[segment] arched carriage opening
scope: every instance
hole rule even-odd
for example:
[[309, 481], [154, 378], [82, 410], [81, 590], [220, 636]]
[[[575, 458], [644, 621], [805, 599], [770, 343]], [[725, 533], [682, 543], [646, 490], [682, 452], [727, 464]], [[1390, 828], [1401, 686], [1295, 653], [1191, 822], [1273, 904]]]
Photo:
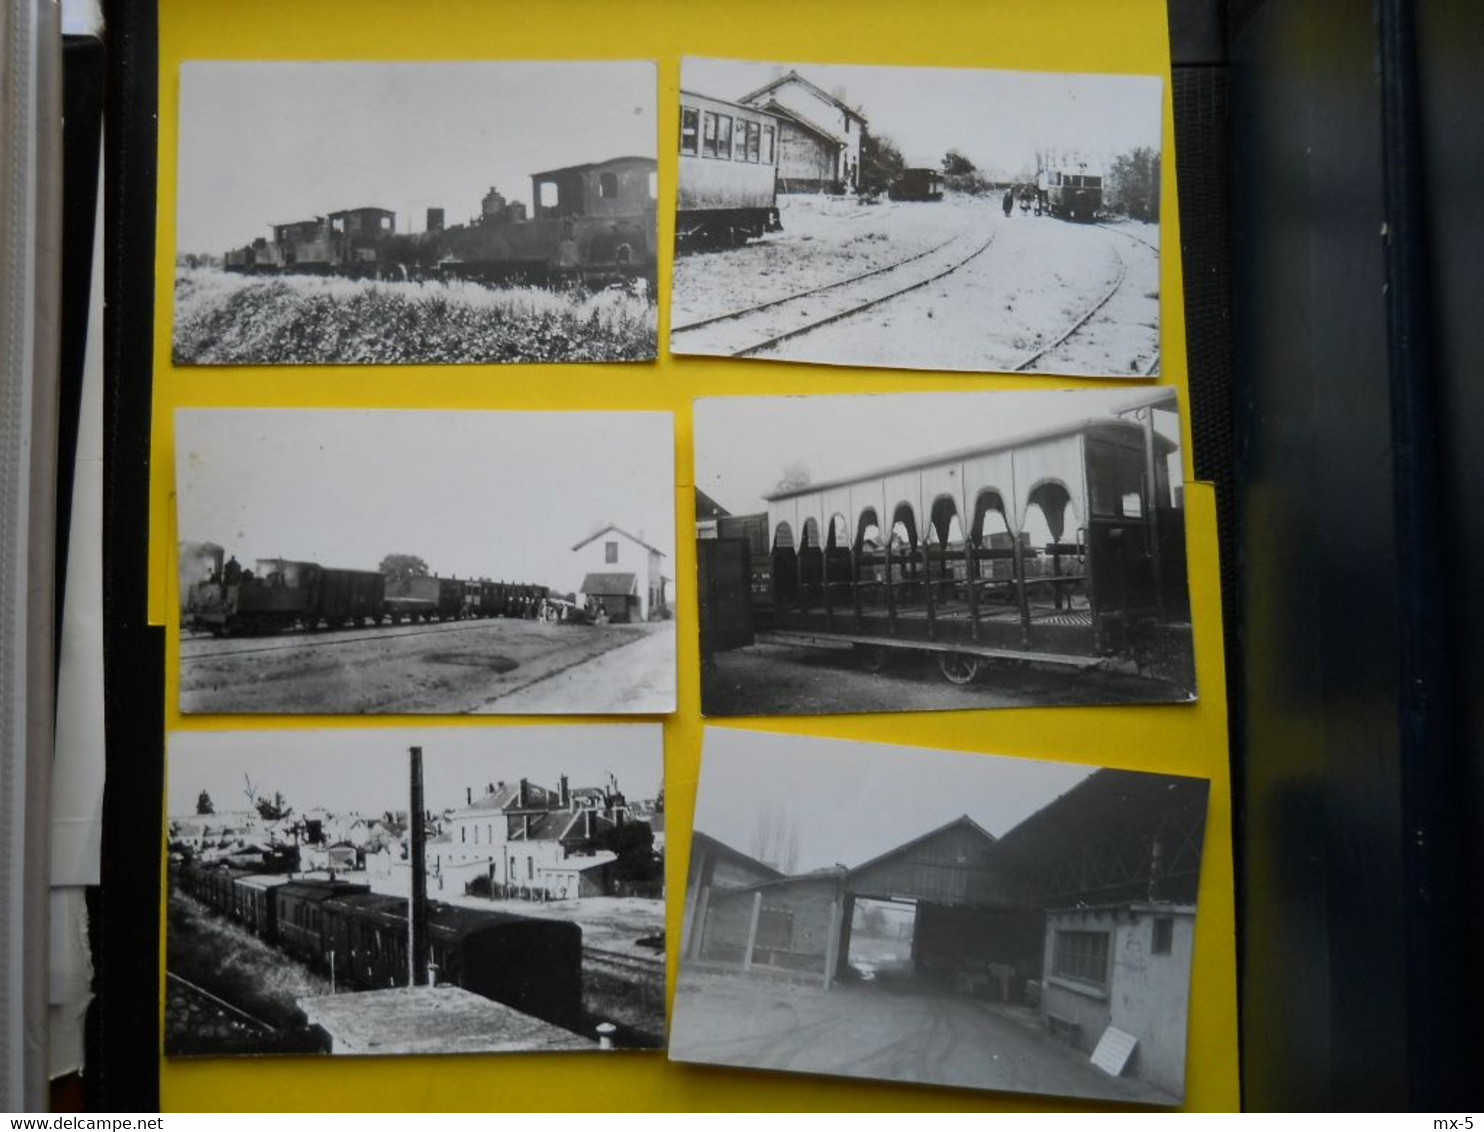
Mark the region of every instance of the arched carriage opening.
[[796, 600], [799, 586], [799, 568], [798, 555], [795, 549], [793, 533], [789, 524], [784, 520], [775, 527], [771, 558], [775, 598], [784, 602]]
[[798, 569], [799, 597], [802, 604], [806, 606], [818, 605], [822, 601], [824, 556], [819, 524], [815, 518], [809, 517], [804, 521], [798, 552]]
[[1031, 596], [1035, 602], [1049, 602], [1055, 610], [1075, 608], [1086, 603], [1085, 588], [1083, 584], [1084, 556], [1081, 549], [1085, 532], [1081, 531], [1070, 492], [1062, 480], [1046, 479], [1034, 485], [1028, 496], [1023, 528], [1027, 545], [1025, 568], [1028, 582], [1036, 583]]
[[848, 522], [842, 514], [836, 513], [830, 517], [825, 541], [824, 554], [826, 601], [833, 605], [849, 599], [849, 590], [855, 581], [854, 563]]

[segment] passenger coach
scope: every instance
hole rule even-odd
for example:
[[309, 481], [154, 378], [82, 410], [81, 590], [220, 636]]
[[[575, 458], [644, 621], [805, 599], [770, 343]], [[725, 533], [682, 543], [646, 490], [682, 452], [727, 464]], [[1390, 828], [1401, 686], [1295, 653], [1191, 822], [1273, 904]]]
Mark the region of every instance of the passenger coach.
[[681, 250], [694, 247], [739, 245], [768, 232], [782, 230], [776, 201], [780, 120], [773, 113], [682, 90], [677, 242]]

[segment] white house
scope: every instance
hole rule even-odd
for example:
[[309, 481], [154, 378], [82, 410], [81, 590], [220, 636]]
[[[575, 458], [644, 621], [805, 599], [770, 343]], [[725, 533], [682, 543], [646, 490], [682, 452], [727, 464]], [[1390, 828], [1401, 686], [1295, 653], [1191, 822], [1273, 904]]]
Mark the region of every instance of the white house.
[[610, 620], [642, 621], [659, 617], [667, 607], [666, 583], [669, 579], [662, 572], [663, 552], [636, 536], [613, 524], [608, 524], [572, 547], [582, 579], [579, 589], [579, 601], [588, 601], [605, 609]]
[[793, 70], [737, 100], [740, 104], [766, 110], [784, 119], [780, 124], [778, 179], [781, 192], [815, 192], [839, 189], [853, 194], [858, 188], [862, 135], [867, 123], [862, 114]]
[[499, 783], [489, 792], [448, 815], [442, 836], [428, 842], [426, 860], [431, 885], [439, 878], [455, 877], [463, 884], [478, 874], [487, 875], [498, 890], [555, 899], [602, 894], [606, 888], [606, 869], [616, 858], [612, 852], [594, 848], [594, 841], [626, 818], [626, 802], [613, 781], [605, 788], [571, 789], [563, 775], [555, 792], [523, 779], [516, 783]]

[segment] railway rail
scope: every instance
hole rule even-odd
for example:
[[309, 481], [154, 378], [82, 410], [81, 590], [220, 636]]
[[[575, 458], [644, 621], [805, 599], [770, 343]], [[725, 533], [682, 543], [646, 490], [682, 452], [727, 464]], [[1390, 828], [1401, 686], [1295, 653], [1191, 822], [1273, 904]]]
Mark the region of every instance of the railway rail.
[[[274, 636], [275, 643], [240, 647], [232, 647], [243, 642], [209, 636], [181, 637], [181, 658], [200, 659], [288, 651], [310, 645], [347, 645], [370, 641], [439, 634], [482, 627], [493, 627], [504, 619], [495, 618], [446, 622], [423, 628], [407, 627], [399, 633], [396, 627], [389, 631], [355, 630], [334, 632], [305, 630]], [[186, 649], [185, 645], [197, 641], [218, 644], [216, 649]]]
[[193, 982], [182, 977], [173, 972], [166, 971], [167, 982], [173, 989], [187, 997], [196, 997], [234, 1022], [251, 1027], [263, 1033], [269, 1034], [277, 1032], [275, 1027], [211, 993]]
[[592, 964], [631, 974], [635, 974], [662, 979], [665, 977], [665, 961], [663, 957], [653, 958], [622, 953], [594, 947], [585, 946], [581, 949], [584, 965]]
[[747, 345], [722, 351], [734, 357], [749, 357], [790, 340], [851, 317], [934, 283], [956, 272], [988, 251], [998, 233], [993, 232], [967, 254], [954, 259], [940, 269], [933, 267], [925, 277], [917, 277], [915, 272], [906, 273], [911, 281], [900, 287], [888, 279], [889, 291], [872, 294], [869, 290], [856, 301], [849, 296], [844, 299], [845, 305], [821, 317], [813, 317], [800, 306], [803, 322], [789, 321], [788, 309], [824, 294], [842, 292], [846, 288], [901, 271], [963, 241], [961, 235], [891, 264], [848, 278], [752, 307], [673, 328], [671, 333], [686, 333], [717, 323], [730, 321], [745, 324], [750, 317], [761, 323]]

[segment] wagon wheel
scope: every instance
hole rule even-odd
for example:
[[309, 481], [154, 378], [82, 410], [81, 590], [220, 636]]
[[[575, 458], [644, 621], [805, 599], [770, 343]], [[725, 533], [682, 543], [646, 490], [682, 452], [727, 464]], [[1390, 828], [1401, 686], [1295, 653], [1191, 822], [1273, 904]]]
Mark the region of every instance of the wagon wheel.
[[981, 662], [978, 657], [966, 654], [952, 653], [941, 653], [938, 658], [939, 667], [945, 677], [954, 685], [966, 685], [973, 681], [979, 671]]
[[888, 651], [884, 646], [875, 645], [857, 644], [853, 648], [861, 669], [869, 673], [878, 673], [884, 669], [888, 658]]

